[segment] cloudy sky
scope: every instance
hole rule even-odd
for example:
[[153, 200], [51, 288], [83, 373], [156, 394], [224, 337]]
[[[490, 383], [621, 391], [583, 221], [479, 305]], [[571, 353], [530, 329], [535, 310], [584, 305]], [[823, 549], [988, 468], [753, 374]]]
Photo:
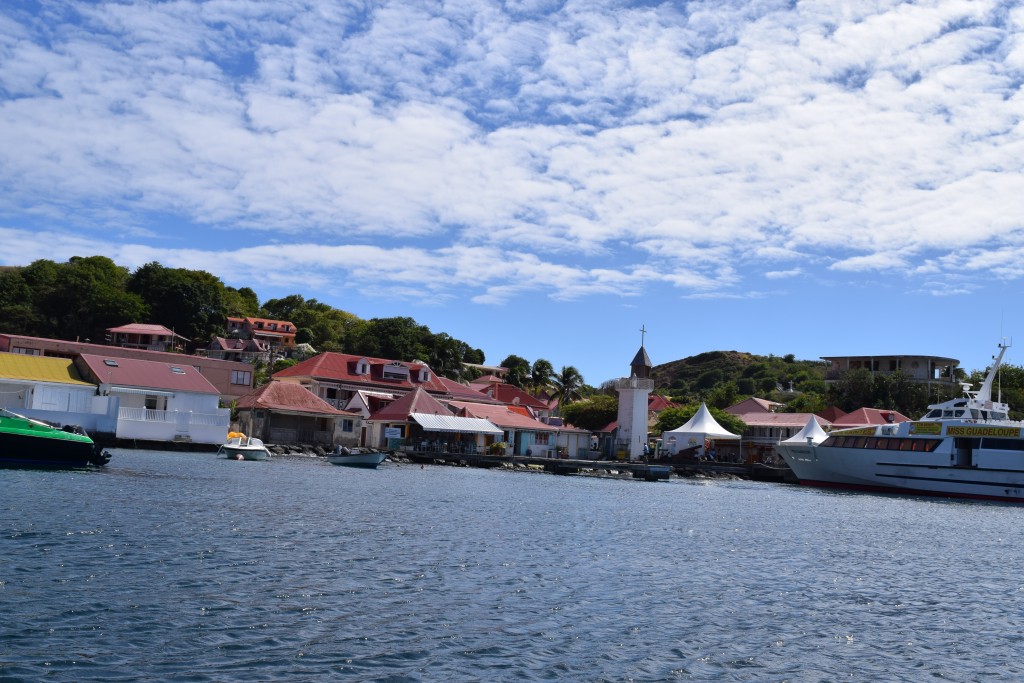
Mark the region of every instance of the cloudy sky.
[[[232, 286], [251, 286], [264, 299], [299, 292], [365, 318], [404, 315], [483, 349], [490, 363], [512, 354], [578, 367], [591, 385], [625, 374], [646, 326], [646, 348], [656, 364], [718, 348], [811, 359], [838, 354], [920, 353], [957, 357], [968, 370], [985, 366], [1001, 336], [1024, 338], [1024, 91], [1024, 10], [1016, 2], [944, 0], [911, 3], [885, 0], [748, 1], [462, 0], [439, 1], [213, 0], [138, 1], [6, 0], [0, 6], [0, 229], [2, 265], [101, 253], [132, 269], [150, 261], [210, 271]], [[1007, 354], [1010, 363], [1024, 362], [1024, 347]]]

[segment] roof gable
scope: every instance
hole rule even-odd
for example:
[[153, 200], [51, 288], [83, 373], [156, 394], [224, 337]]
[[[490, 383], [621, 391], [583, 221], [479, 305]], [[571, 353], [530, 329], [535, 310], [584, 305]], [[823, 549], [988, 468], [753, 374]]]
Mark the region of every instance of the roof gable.
[[420, 387], [416, 387], [413, 391], [401, 397], [383, 408], [372, 413], [368, 419], [372, 421], [406, 421], [412, 413], [422, 414], [451, 415], [453, 413], [439, 401]]
[[347, 411], [340, 411], [299, 384], [289, 382], [271, 381], [271, 382], [238, 399], [236, 406], [240, 409], [252, 409], [256, 408], [274, 411], [287, 411], [330, 416], [345, 415], [352, 415]]

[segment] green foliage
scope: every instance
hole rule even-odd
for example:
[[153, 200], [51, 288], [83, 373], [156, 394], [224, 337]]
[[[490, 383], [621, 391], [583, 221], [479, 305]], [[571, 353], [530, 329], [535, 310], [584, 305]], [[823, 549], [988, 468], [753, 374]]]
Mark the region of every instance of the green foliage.
[[239, 289], [225, 286], [224, 291], [224, 296], [226, 315], [234, 317], [259, 317], [259, 311], [260, 307], [257, 295], [253, 290], [247, 287], [243, 287]]
[[597, 431], [615, 420], [618, 412], [618, 400], [613, 396], [601, 394], [562, 406], [560, 411], [563, 418], [570, 424], [576, 427], [590, 431]]
[[506, 368], [507, 372], [504, 378], [506, 382], [521, 388], [525, 387], [529, 381], [531, 370], [531, 364], [524, 358], [514, 354], [506, 357], [500, 364], [500, 366]]
[[551, 383], [556, 398], [558, 399], [560, 408], [567, 406], [581, 397], [585, 385], [583, 377], [575, 367], [571, 366], [563, 366], [560, 372], [552, 378]]
[[149, 308], [148, 322], [162, 325], [185, 337], [197, 345], [205, 346], [215, 335], [223, 333], [227, 309], [223, 284], [218, 278], [204, 271], [167, 268], [156, 262], [151, 262], [141, 267], [132, 274], [127, 284], [128, 291], [139, 296]]
[[553, 366], [550, 361], [543, 359], [536, 359], [531, 368], [531, 384], [535, 393], [538, 393], [548, 387], [552, 378], [555, 374]]

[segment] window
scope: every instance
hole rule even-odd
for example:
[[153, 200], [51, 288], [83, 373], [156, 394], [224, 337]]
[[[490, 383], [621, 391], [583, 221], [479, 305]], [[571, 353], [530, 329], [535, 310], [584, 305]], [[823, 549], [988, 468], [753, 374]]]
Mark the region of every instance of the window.
[[118, 363], [116, 360], [110, 359], [104, 359], [104, 364], [109, 367], [118, 367]]
[[23, 347], [14, 346], [12, 349], [12, 353], [25, 355], [40, 356], [42, 352], [38, 349], [35, 349]]
[[342, 422], [342, 431], [350, 433], [353, 432], [354, 426], [354, 421], [350, 419], [343, 419]]
[[252, 379], [252, 375], [251, 371], [243, 371], [233, 370], [231, 376], [231, 384], [236, 385], [244, 385], [248, 386], [251, 385]]
[[397, 361], [383, 367], [382, 376], [385, 380], [409, 381], [409, 368], [404, 366], [401, 362]]
[[536, 436], [536, 445], [549, 445], [549, 434], [545, 433], [537, 433]]

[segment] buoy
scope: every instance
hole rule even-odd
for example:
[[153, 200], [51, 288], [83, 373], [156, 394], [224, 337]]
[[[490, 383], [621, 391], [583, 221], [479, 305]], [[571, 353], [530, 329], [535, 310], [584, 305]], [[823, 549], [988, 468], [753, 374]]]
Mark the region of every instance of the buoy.
[[236, 454], [235, 459], [240, 461], [244, 459], [244, 456], [241, 454]]

